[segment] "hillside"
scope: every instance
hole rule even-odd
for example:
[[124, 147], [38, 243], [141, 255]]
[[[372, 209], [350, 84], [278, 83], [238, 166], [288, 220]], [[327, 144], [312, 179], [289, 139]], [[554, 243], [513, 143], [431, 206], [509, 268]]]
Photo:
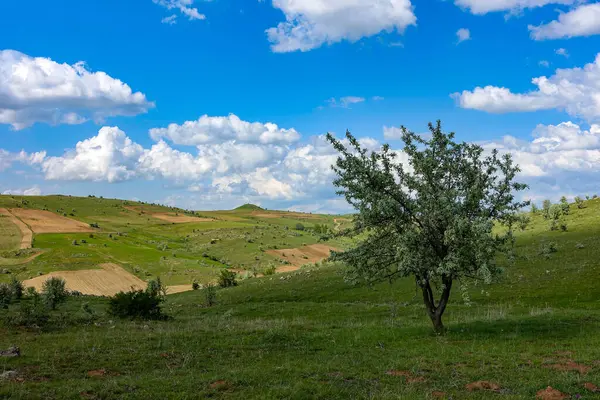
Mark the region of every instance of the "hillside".
[[[403, 399], [532, 399], [549, 385], [569, 398], [593, 399], [600, 397], [594, 390], [600, 378], [600, 200], [588, 200], [581, 209], [571, 205], [566, 232], [548, 230], [548, 222], [538, 213], [517, 237], [518, 256], [515, 265], [505, 265], [505, 272], [496, 284], [469, 288], [470, 306], [462, 302], [460, 290], [454, 291], [445, 318], [449, 331], [445, 337], [434, 336], [413, 281], [405, 280], [373, 287], [349, 286], [343, 279], [343, 266], [325, 264], [306, 266], [290, 273], [243, 280], [238, 287], [218, 290], [216, 306], [203, 307], [205, 292], [194, 291], [168, 296], [164, 309], [173, 319], [159, 322], [116, 320], [106, 316], [106, 299], [92, 297], [71, 298], [56, 314], [57, 324], [43, 330], [0, 327], [0, 350], [15, 344], [21, 348], [22, 357], [0, 358], [0, 371], [15, 371], [19, 379], [0, 383], [0, 398], [78, 398], [111, 399], [133, 398], [346, 399], [350, 398]], [[307, 231], [300, 232], [292, 228], [300, 221], [308, 227], [315, 221], [335, 226], [332, 216], [316, 216], [314, 220], [280, 212], [281, 218], [257, 217], [254, 213], [200, 212], [200, 217], [211, 221], [172, 224], [149, 216], [153, 213], [181, 213], [170, 209], [156, 209], [132, 203], [126, 207], [145, 207], [141, 212], [126, 211], [124, 201], [106, 208], [98, 200], [76, 199], [79, 210], [72, 219], [89, 222], [114, 207], [88, 245], [72, 246], [70, 241], [88, 237], [84, 234], [35, 234], [35, 247], [46, 252], [24, 266], [8, 266], [14, 274], [25, 276], [59, 267], [77, 269], [94, 262], [119, 261], [127, 270], [136, 264], [177, 284], [193, 276], [228, 266], [248, 266], [259, 260], [277, 262], [261, 245], [280, 248], [316, 244], [319, 238]], [[126, 235], [108, 238], [110, 223], [127, 228]], [[168, 244], [169, 250], [159, 250], [150, 241]], [[5, 315], [18, 313], [18, 305], [12, 305]], [[221, 262], [201, 257], [207, 251]], [[42, 204], [43, 199], [34, 199], [30, 204]], [[349, 243], [327, 242], [341, 247]]]
[[[310, 230], [315, 224], [326, 225], [332, 230], [337, 229], [333, 217], [263, 210], [255, 206], [248, 205], [233, 211], [198, 212], [137, 202], [89, 197], [54, 196], [36, 197], [0, 196], [0, 266], [11, 274], [0, 274], [0, 282], [9, 280], [12, 275], [26, 281], [62, 270], [65, 274], [83, 271], [73, 279], [85, 279], [91, 270], [102, 270], [105, 263], [116, 264], [135, 277], [144, 281], [158, 276], [175, 291], [183, 291], [183, 284], [190, 290], [192, 282], [207, 283], [213, 281], [221, 269], [228, 268], [247, 276], [257, 275], [272, 267], [287, 271], [301, 267], [298, 259], [288, 259], [277, 251], [289, 249], [290, 256], [299, 249], [301, 257], [306, 256], [306, 262], [314, 262], [310, 246], [318, 244], [338, 248], [344, 244], [339, 241], [321, 242], [321, 235]], [[296, 230], [298, 223], [307, 229], [301, 231]], [[21, 242], [29, 243], [20, 247]]]

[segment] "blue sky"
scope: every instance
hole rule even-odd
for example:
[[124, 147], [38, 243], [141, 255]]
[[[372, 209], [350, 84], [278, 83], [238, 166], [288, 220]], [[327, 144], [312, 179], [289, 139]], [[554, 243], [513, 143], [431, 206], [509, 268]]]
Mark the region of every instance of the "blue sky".
[[[532, 186], [527, 196], [535, 199], [592, 194], [598, 185], [600, 154], [600, 62], [594, 63], [600, 48], [600, 3], [569, 0], [386, 0], [263, 0], [130, 0], [51, 1], [0, 2], [0, 193], [89, 194], [164, 202], [197, 209], [230, 208], [249, 201], [271, 208], [290, 208], [309, 211], [346, 211], [344, 203], [335, 196], [327, 166], [336, 157], [319, 137], [328, 131], [342, 135], [347, 128], [375, 149], [384, 141], [400, 147], [391, 128], [403, 126], [418, 132], [425, 131], [427, 122], [441, 119], [446, 129], [455, 131], [459, 140], [475, 141], [513, 153], [523, 169], [522, 179]], [[170, 132], [151, 135], [149, 130], [165, 128], [177, 123]], [[531, 79], [544, 76], [538, 88]], [[205, 116], [198, 124], [182, 125]]]

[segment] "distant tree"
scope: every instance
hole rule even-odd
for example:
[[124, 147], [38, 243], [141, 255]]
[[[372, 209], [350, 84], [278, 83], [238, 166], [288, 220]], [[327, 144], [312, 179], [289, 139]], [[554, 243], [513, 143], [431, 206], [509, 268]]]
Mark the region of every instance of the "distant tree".
[[539, 209], [535, 203], [532, 203], [531, 206], [531, 214], [536, 215], [538, 214], [539, 210]]
[[[476, 144], [454, 142], [454, 133], [443, 133], [440, 121], [435, 125], [429, 124], [431, 138], [427, 140], [402, 127], [403, 152], [408, 162], [400, 162], [397, 155], [386, 143], [379, 152], [368, 153], [350, 132], [346, 133], [349, 147], [328, 133], [327, 138], [340, 155], [333, 169], [337, 175], [334, 184], [358, 213], [355, 217], [355, 227], [345, 233], [357, 235], [367, 233], [355, 248], [344, 252], [333, 252], [331, 260], [345, 262], [350, 268], [350, 280], [376, 282], [412, 276], [421, 290], [425, 307], [437, 333], [445, 332], [442, 316], [447, 306], [453, 284], [459, 282], [466, 297], [466, 284], [471, 280], [489, 283], [500, 270], [495, 261], [497, 252], [510, 253], [514, 241], [513, 228], [522, 216], [518, 212], [530, 203], [515, 201], [515, 192], [526, 189], [526, 185], [513, 181], [520, 168], [514, 165], [510, 155], [499, 156], [496, 149], [488, 156], [484, 156], [484, 149]], [[507, 229], [492, 233], [495, 224], [504, 225]]]
[[300, 231], [304, 231], [305, 230], [305, 226], [301, 223], [297, 223], [295, 229]]
[[562, 211], [564, 215], [568, 215], [570, 210], [570, 206], [565, 196], [562, 196], [560, 200], [560, 205], [562, 209]]
[[582, 198], [578, 196], [576, 196], [575, 199], [574, 199], [578, 209], [580, 209], [584, 208], [584, 202]]
[[551, 201], [549, 200], [544, 200], [543, 203], [543, 215], [545, 219], [548, 219], [549, 217], [549, 211], [552, 205]]
[[46, 305], [52, 310], [56, 309], [59, 304], [67, 300], [68, 294], [66, 287], [66, 282], [64, 279], [57, 277], [51, 277], [43, 283], [41, 295]]

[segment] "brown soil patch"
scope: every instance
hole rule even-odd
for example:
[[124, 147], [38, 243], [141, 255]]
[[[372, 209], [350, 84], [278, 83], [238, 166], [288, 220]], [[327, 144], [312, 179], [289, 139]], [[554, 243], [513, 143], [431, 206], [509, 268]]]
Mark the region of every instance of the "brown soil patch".
[[446, 393], [444, 392], [439, 391], [435, 391], [433, 392], [432, 393], [432, 397], [437, 398], [442, 398], [446, 397]]
[[212, 389], [221, 390], [225, 390], [229, 388], [231, 386], [230, 385], [227, 381], [223, 380], [218, 380], [211, 383], [210, 383], [209, 387]]
[[169, 222], [176, 223], [180, 223], [203, 222], [209, 222], [214, 221], [214, 219], [208, 218], [204, 218], [196, 217], [185, 215], [177, 215], [173, 213], [155, 213], [151, 215], [152, 217]]
[[581, 374], [585, 374], [591, 370], [590, 366], [579, 364], [571, 360], [567, 360], [563, 362], [545, 366], [546, 368], [550, 368], [561, 371], [577, 371]]
[[87, 372], [87, 375], [90, 377], [102, 377], [106, 375], [106, 370], [104, 369], [99, 369], [97, 370], [92, 370]]
[[314, 263], [318, 262], [329, 257], [331, 250], [338, 251], [340, 250], [323, 244], [315, 244], [313, 245], [306, 246], [299, 248], [276, 250], [268, 250], [267, 253], [282, 259], [287, 260], [291, 264], [280, 266], [277, 270], [278, 273], [295, 271], [305, 264]]
[[99, 265], [103, 269], [90, 270], [68, 271], [57, 271], [22, 282], [27, 287], [33, 287], [40, 291], [44, 282], [51, 277], [59, 277], [65, 279], [67, 289], [73, 291], [78, 291], [85, 295], [111, 296], [121, 291], [127, 291], [132, 288], [139, 289], [144, 289], [147, 283], [128, 272], [118, 265], [110, 263]]
[[543, 400], [562, 400], [566, 399], [570, 396], [568, 395], [563, 393], [549, 386], [545, 389], [539, 390], [536, 394], [536, 399]]
[[495, 391], [499, 391], [501, 387], [497, 384], [492, 382], [486, 381], [477, 381], [468, 384], [464, 387], [469, 391], [480, 390]]
[[86, 232], [94, 232], [94, 230], [86, 223], [55, 214], [49, 211], [13, 208], [9, 211], [23, 221], [35, 233], [63, 233]]
[[0, 208], [0, 214], [4, 215], [9, 218], [10, 221], [16, 225], [19, 229], [21, 233], [20, 249], [28, 249], [32, 247], [32, 242], [33, 234], [31, 229], [22, 221], [6, 209], [4, 208]]
[[584, 388], [589, 391], [596, 393], [596, 392], [600, 392], [600, 387], [592, 383], [588, 383], [590, 382], [584, 384]]
[[173, 294], [180, 293], [193, 290], [193, 288], [191, 284], [187, 284], [189, 285], [180, 285], [168, 286], [167, 289], [167, 294]]

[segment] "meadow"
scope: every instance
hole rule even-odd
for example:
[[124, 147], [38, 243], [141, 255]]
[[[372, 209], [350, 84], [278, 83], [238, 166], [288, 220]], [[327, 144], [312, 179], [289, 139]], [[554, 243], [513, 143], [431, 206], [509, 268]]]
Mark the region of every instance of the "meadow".
[[[72, 297], [52, 315], [53, 324], [35, 329], [0, 326], [0, 350], [13, 345], [21, 348], [21, 357], [0, 357], [0, 374], [15, 370], [15, 378], [0, 380], [0, 398], [31, 399], [227, 398], [250, 399], [425, 399], [429, 398], [464, 399], [600, 399], [600, 328], [600, 199], [585, 200], [581, 209], [571, 204], [566, 231], [551, 231], [541, 214], [531, 215], [531, 224], [517, 234], [517, 258], [514, 265], [500, 259], [505, 271], [495, 284], [468, 288], [470, 302], [465, 304], [456, 288], [445, 316], [448, 333], [435, 336], [414, 281], [409, 279], [367, 287], [349, 285], [344, 279], [345, 266], [323, 262], [305, 265], [292, 272], [241, 280], [238, 287], [217, 290], [216, 305], [206, 306], [204, 289], [169, 295], [163, 309], [171, 318], [166, 321], [118, 320], [106, 314], [107, 298], [87, 296]], [[11, 272], [0, 276], [0, 281], [8, 281], [12, 275], [24, 279], [54, 270], [87, 269], [103, 262], [114, 262], [144, 280], [159, 275], [170, 284], [188, 284], [193, 279], [209, 281], [223, 268], [261, 272], [268, 264], [279, 265], [281, 261], [267, 251], [321, 243], [340, 248], [353, 245], [349, 240], [324, 238], [310, 229], [317, 223], [335, 229], [348, 218], [258, 210], [250, 205], [234, 211], [196, 213], [214, 221], [174, 224], [152, 218], [152, 213], [186, 214], [185, 211], [116, 200], [57, 197], [34, 198], [0, 197], [0, 206], [58, 210], [79, 221], [99, 224], [97, 233], [35, 234], [33, 252], [44, 251], [29, 263], [14, 264], [25, 256], [14, 249], [4, 251], [0, 266]], [[14, 304], [0, 314], [17, 313], [19, 305]], [[300, 222], [306, 230], [295, 229]]]

